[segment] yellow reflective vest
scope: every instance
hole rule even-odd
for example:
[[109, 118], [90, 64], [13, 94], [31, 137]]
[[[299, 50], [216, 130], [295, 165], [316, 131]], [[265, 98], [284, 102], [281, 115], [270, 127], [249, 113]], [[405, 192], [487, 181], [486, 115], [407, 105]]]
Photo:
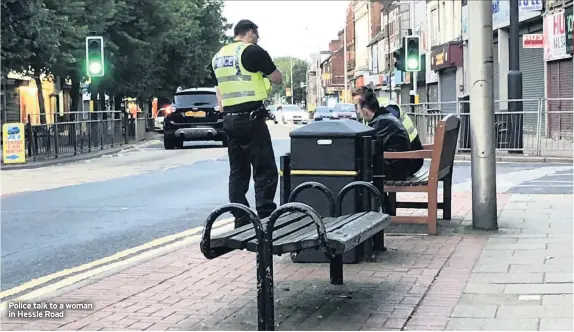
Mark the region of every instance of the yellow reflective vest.
[[253, 73], [246, 70], [241, 63], [241, 56], [246, 47], [251, 44], [240, 42], [234, 42], [221, 48], [219, 52], [213, 57], [212, 62], [213, 69], [217, 80], [222, 100], [223, 106], [231, 106], [248, 102], [257, 101], [262, 101], [267, 99], [270, 82], [267, 85], [261, 72]]
[[381, 107], [386, 107], [390, 105], [396, 106], [399, 110], [400, 115], [399, 118], [409, 135], [409, 138], [411, 142], [415, 139], [418, 134], [418, 132], [413, 122], [409, 116], [403, 110], [400, 106], [393, 101], [386, 97], [379, 97], [377, 99]]

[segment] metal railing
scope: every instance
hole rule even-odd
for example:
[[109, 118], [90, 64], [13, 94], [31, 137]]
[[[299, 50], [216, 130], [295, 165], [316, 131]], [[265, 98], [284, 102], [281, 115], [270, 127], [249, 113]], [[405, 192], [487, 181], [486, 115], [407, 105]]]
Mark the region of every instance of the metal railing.
[[136, 121], [129, 118], [128, 114], [122, 111], [100, 111], [87, 113], [81, 112], [70, 112], [63, 115], [54, 114], [52, 123], [46, 124], [33, 124], [32, 119], [35, 115], [28, 114], [26, 124], [26, 139], [27, 159], [35, 161], [74, 155], [121, 146], [128, 143], [136, 138]]
[[[495, 115], [494, 142], [497, 152], [520, 153], [527, 155], [550, 157], [572, 158], [574, 146], [573, 142], [574, 120], [573, 98], [549, 98], [545, 99], [495, 100], [494, 115]], [[469, 152], [471, 147], [470, 134], [470, 101], [460, 101], [456, 102], [407, 104], [400, 105], [409, 115], [415, 124], [422, 142], [428, 144], [433, 143], [436, 125], [440, 119], [449, 114], [457, 114], [461, 119], [461, 125], [458, 146], [458, 152]], [[518, 112], [508, 112], [508, 103], [516, 102], [522, 111]]]

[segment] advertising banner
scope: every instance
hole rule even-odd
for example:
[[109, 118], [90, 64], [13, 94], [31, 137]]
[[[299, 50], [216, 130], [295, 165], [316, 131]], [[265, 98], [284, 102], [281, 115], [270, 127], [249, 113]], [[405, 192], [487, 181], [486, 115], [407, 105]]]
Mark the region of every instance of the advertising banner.
[[24, 163], [26, 162], [25, 143], [25, 131], [23, 123], [7, 123], [2, 126], [3, 136], [3, 162], [6, 164], [13, 164]]

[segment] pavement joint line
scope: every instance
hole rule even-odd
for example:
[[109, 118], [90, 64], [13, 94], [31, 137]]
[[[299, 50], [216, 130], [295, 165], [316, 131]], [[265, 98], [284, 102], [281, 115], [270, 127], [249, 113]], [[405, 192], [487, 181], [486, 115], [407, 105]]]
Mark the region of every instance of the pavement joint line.
[[[116, 261], [127, 256], [134, 255], [130, 259], [161, 248], [169, 246], [161, 246], [174, 241], [191, 237], [198, 234], [203, 230], [203, 226], [198, 226], [182, 232], [170, 235], [150, 241], [141, 245], [118, 252], [114, 254], [73, 268], [67, 269], [45, 276], [32, 280], [21, 285], [7, 290], [0, 293], [0, 299], [15, 295], [47, 283], [55, 279], [64, 277], [97, 267], [101, 268], [102, 265]], [[213, 230], [224, 227], [232, 222], [235, 218], [227, 218], [214, 223]]]

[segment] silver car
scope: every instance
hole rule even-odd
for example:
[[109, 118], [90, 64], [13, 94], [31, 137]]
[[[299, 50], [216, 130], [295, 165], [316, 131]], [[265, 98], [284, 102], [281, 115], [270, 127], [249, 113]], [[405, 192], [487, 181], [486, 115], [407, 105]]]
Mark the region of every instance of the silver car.
[[356, 120], [357, 116], [356, 109], [354, 104], [341, 103], [334, 105], [332, 119], [352, 119]]
[[281, 120], [283, 124], [287, 124], [288, 122], [297, 123], [301, 123], [305, 124], [308, 123], [309, 117], [308, 113], [303, 110], [297, 105], [287, 104], [289, 105], [281, 105], [280, 108], [278, 107], [279, 114], [281, 115]]

